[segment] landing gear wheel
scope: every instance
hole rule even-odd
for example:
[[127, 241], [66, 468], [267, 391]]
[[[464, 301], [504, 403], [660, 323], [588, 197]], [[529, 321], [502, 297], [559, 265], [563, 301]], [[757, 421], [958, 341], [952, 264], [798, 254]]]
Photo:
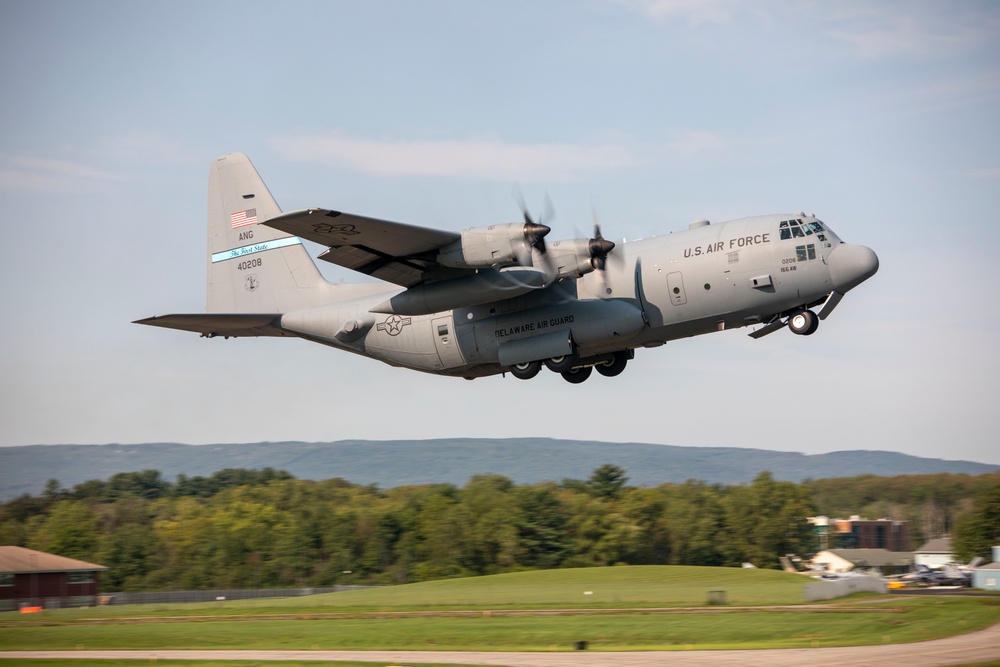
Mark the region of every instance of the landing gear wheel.
[[561, 373], [562, 377], [568, 382], [576, 384], [584, 382], [591, 376], [593, 366], [586, 366], [566, 371]]
[[571, 354], [545, 360], [544, 363], [548, 369], [554, 372], [561, 373], [571, 370], [578, 360], [575, 355]]
[[536, 376], [541, 371], [541, 362], [537, 361], [533, 361], [512, 365], [510, 369], [511, 374], [515, 377], [522, 380], [529, 380]]
[[597, 364], [595, 367], [598, 373], [606, 377], [613, 377], [618, 375], [624, 371], [629, 359], [628, 353], [624, 351], [619, 351], [614, 354], [614, 359], [608, 362], [601, 364]]
[[795, 312], [789, 317], [788, 322], [789, 329], [794, 333], [798, 335], [811, 335], [817, 330], [819, 323], [817, 316], [811, 311], [807, 310], [800, 310]]

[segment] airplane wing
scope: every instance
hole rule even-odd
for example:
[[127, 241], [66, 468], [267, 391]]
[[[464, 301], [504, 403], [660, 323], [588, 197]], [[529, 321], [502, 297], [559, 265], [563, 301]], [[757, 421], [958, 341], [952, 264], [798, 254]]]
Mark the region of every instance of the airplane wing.
[[328, 250], [319, 255], [320, 259], [408, 288], [432, 280], [462, 276], [474, 272], [469, 270], [445, 268], [436, 262], [437, 250], [461, 238], [458, 233], [420, 227], [318, 208], [297, 210], [266, 220], [263, 224], [326, 246]]
[[233, 337], [280, 336], [291, 335], [276, 326], [281, 314], [226, 314], [204, 313], [202, 314], [174, 314], [141, 319], [133, 322], [135, 323], [200, 333], [204, 336], [211, 337], [218, 336]]

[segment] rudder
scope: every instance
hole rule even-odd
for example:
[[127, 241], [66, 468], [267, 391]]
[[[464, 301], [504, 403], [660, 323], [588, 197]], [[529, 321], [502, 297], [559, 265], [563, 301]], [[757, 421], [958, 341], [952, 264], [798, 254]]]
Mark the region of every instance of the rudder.
[[233, 153], [216, 159], [211, 168], [208, 187], [208, 247], [207, 312], [212, 313], [284, 313], [321, 304], [329, 298], [330, 284], [324, 279], [299, 238], [261, 224], [282, 212], [247, 156], [242, 153]]

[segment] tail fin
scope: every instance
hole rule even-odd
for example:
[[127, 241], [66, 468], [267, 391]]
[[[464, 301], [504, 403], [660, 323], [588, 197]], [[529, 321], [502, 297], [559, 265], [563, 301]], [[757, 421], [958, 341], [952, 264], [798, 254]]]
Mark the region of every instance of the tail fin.
[[332, 286], [322, 276], [299, 238], [266, 226], [261, 223], [280, 214], [280, 209], [247, 156], [241, 153], [234, 153], [216, 159], [211, 168], [208, 187], [208, 258], [207, 313], [283, 313], [320, 304], [329, 300]]

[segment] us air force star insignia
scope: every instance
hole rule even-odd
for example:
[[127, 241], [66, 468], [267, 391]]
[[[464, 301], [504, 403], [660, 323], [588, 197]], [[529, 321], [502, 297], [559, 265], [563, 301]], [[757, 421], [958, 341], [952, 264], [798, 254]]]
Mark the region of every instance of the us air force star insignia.
[[346, 223], [340, 224], [318, 223], [313, 225], [314, 231], [320, 234], [338, 234], [344, 236], [349, 236], [361, 234], [354, 225]]
[[404, 326], [411, 324], [412, 319], [408, 317], [404, 318], [394, 314], [388, 317], [384, 323], [379, 323], [376, 327], [378, 331], [386, 331], [391, 336], [395, 336], [400, 334]]

